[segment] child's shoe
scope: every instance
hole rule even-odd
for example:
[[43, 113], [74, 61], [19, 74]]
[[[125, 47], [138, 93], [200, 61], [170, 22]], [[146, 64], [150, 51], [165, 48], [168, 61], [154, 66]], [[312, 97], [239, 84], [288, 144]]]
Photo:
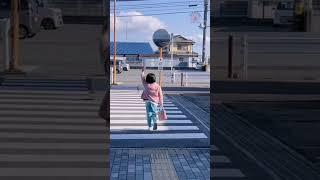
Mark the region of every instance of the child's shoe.
[[154, 123], [153, 128], [153, 130], [157, 130], [157, 123]]

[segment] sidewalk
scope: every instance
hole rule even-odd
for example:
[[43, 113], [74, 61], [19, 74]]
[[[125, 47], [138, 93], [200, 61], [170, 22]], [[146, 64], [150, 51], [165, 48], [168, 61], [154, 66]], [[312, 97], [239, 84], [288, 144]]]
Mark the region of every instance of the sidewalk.
[[[180, 71], [176, 70], [175, 80], [173, 84], [171, 81], [171, 72], [170, 70], [166, 70], [162, 72], [163, 77], [162, 81], [164, 87], [181, 87], [181, 72], [186, 73], [187, 73], [187, 82], [184, 75], [183, 80], [183, 85], [186, 81], [187, 83], [188, 84], [184, 86], [186, 87], [190, 87], [209, 88], [210, 86], [210, 72], [198, 71], [182, 70]], [[125, 85], [134, 85], [141, 84], [141, 79], [140, 77], [141, 69], [132, 69], [128, 71], [123, 71], [122, 73], [117, 75], [117, 81], [122, 83]], [[151, 70], [147, 69], [145, 73], [154, 73], [156, 76], [158, 80], [159, 78], [159, 71], [157, 70]]]
[[157, 149], [145, 148], [141, 149], [131, 148], [111, 148], [110, 158], [111, 172], [111, 180], [119, 180], [123, 179], [128, 180], [185, 180], [193, 179], [202, 180], [208, 180], [210, 175], [210, 161], [209, 148], [205, 149], [177, 149], [173, 148], [171, 149], [165, 148]]

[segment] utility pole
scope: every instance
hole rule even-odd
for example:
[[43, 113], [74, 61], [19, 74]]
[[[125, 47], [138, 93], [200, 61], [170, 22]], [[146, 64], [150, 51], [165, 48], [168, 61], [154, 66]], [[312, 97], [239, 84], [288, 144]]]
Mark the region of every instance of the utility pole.
[[106, 2], [107, 4], [106, 0], [102, 0], [102, 16], [105, 17], [107, 16], [107, 11]]
[[163, 63], [163, 49], [164, 48], [160, 47], [159, 52], [160, 52], [160, 56], [159, 69], [159, 84], [161, 88], [162, 86], [162, 77]]
[[306, 0], [305, 5], [305, 31], [307, 32], [311, 32], [312, 30], [311, 25], [312, 21], [311, 23], [312, 19], [312, 0]]
[[208, 0], [204, 0], [204, 19], [203, 34], [203, 40], [202, 55], [202, 63], [205, 63], [205, 56], [206, 46], [205, 48], [206, 44], [206, 35], [207, 21], [208, 5]]
[[171, 33], [171, 45], [170, 49], [171, 59], [171, 74], [173, 71], [173, 45], [174, 35], [175, 34]]
[[116, 53], [117, 55], [116, 50], [116, 0], [114, 0], [114, 28], [113, 26], [114, 32], [114, 44], [113, 63], [114, 63], [113, 66], [113, 85], [116, 85], [116, 72], [117, 74], [116, 65], [117, 67], [116, 58]]
[[174, 83], [175, 79], [175, 76], [173, 70], [173, 45], [174, 41], [173, 43], [174, 38], [174, 34], [172, 32], [171, 35], [171, 43], [170, 47], [171, 61], [171, 83]]
[[20, 56], [19, 41], [19, 2], [21, 1], [17, 0], [11, 0], [11, 19], [12, 25], [11, 23], [12, 35], [12, 50], [8, 73], [22, 73], [22, 71], [18, 69], [18, 64]]

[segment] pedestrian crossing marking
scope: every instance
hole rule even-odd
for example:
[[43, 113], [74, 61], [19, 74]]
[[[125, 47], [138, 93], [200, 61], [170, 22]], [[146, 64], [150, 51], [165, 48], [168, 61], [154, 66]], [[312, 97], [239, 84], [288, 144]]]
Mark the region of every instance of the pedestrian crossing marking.
[[[119, 106], [124, 108], [128, 107], [124, 105], [133, 106], [143, 106], [144, 108], [145, 104], [146, 103], [130, 103], [132, 102], [125, 103], [111, 102], [110, 104], [111, 108], [113, 106]], [[163, 106], [166, 107], [175, 107], [175, 105], [173, 104], [167, 104], [165, 102]]]
[[88, 98], [88, 95], [74, 95], [70, 96], [70, 94], [68, 95], [50, 95], [46, 94], [42, 95], [36, 95], [20, 94], [1, 94], [1, 92], [0, 91], [0, 96], [1, 100], [3, 98], [17, 98], [30, 99], [35, 98], [33, 99], [38, 99], [42, 98], [44, 99], [55, 98], [59, 99], [57, 98], [68, 98], [70, 100], [75, 100], [79, 99], [78, 100], [82, 98]]
[[[159, 140], [190, 139], [206, 139], [208, 138], [204, 133], [200, 132], [199, 127], [195, 126], [193, 123], [180, 108], [176, 106], [171, 100], [164, 96], [164, 107], [167, 113], [168, 120], [162, 121], [157, 121], [158, 125], [158, 130], [153, 132], [148, 131], [146, 116], [145, 102], [141, 99], [141, 95], [142, 91], [129, 90], [120, 92], [117, 90], [111, 90], [110, 99], [110, 128], [111, 134], [110, 136], [111, 140], [155, 140]], [[144, 133], [133, 133], [138, 131], [147, 131]]]
[[[109, 108], [112, 110], [120, 110], [118, 109], [125, 110], [132, 110], [130, 109], [139, 110], [144, 110], [145, 112], [145, 106], [131, 107], [123, 107], [117, 106], [113, 106]], [[176, 107], [166, 107], [165, 106], [166, 110], [178, 110], [178, 108]]]
[[[16, 176], [25, 177], [33, 176], [34, 177], [57, 177], [57, 179], [59, 179], [58, 177], [62, 177], [71, 176], [69, 177], [75, 176], [79, 177], [86, 176], [90, 175], [90, 177], [105, 177], [106, 175], [106, 168], [87, 168], [89, 167], [83, 168], [40, 168], [36, 167], [38, 168], [0, 168], [0, 177]], [[19, 172], [19, 174], [16, 173]]]
[[49, 87], [53, 86], [60, 87], [76, 87], [74, 86], [81, 87], [87, 87], [87, 85], [82, 83], [75, 84], [71, 83], [72, 84], [66, 83], [25, 83], [27, 82], [20, 83], [16, 82], [18, 83], [8, 83], [4, 82], [6, 83], [2, 83], [2, 86], [32, 86], [36, 87], [38, 86], [43, 87], [41, 86]]
[[[49, 104], [47, 99], [22, 99], [24, 98], [18, 99], [13, 99], [1, 98], [0, 101], [0, 103], [17, 103], [19, 104], [24, 103], [28, 103], [32, 104], [35, 103], [40, 103]], [[50, 103], [54, 103], [69, 104], [73, 104], [77, 105], [82, 104], [93, 105], [97, 105], [99, 106], [101, 102], [96, 101], [92, 101], [74, 100], [50, 100]]]
[[[199, 128], [195, 126], [158, 126], [158, 127], [157, 131], [161, 131], [176, 130], [199, 130]], [[111, 131], [126, 130], [148, 130], [148, 127], [146, 126], [111, 126], [110, 129]]]
[[[118, 100], [110, 100], [110, 103], [113, 104], [127, 104], [125, 105], [132, 104], [143, 104], [144, 106], [145, 102], [137, 100], [135, 101], [130, 101], [126, 99], [122, 99], [122, 100], [120, 99], [116, 99]], [[172, 105], [172, 102], [165, 102], [164, 100], [164, 105]]]
[[151, 133], [147, 133], [149, 134], [112, 134], [111, 133], [110, 138], [115, 140], [120, 139], [124, 140], [149, 139], [203, 139], [208, 137], [205, 134], [201, 133], [173, 133], [167, 134], [163, 133], [159, 134]]
[[68, 149], [87, 150], [104, 150], [108, 148], [107, 145], [107, 143], [69, 143], [71, 142], [65, 143], [34, 143], [12, 142], [3, 142], [1, 143], [0, 144], [0, 148], [3, 149], [32, 149], [30, 150], [39, 149], [64, 149]]
[[43, 95], [43, 94], [50, 95], [87, 95], [90, 94], [86, 91], [48, 91], [44, 90], [38, 91], [40, 90], [34, 90], [18, 89], [10, 90], [6, 89], [2, 89], [0, 88], [0, 93], [3, 94], [16, 94], [18, 95], [22, 93], [22, 94], [26, 94]]
[[[99, 123], [105, 124], [105, 120], [99, 118], [95, 118], [89, 117], [84, 118], [76, 117], [78, 118], [54, 117], [31, 117], [12, 115], [8, 116], [2, 115], [1, 114], [0, 123], [5, 121], [7, 122], [9, 121], [13, 123], [18, 122], [30, 122], [31, 125], [33, 121], [34, 122], [41, 122], [46, 123], [46, 122], [65, 123], [86, 123], [90, 124], [90, 123], [94, 124]], [[18, 112], [17, 110], [16, 112]]]
[[65, 155], [10, 155], [12, 154], [5, 155], [1, 155], [0, 153], [0, 161], [5, 162], [11, 161], [12, 162], [31, 162], [29, 161], [36, 162], [49, 162], [47, 161], [54, 162], [63, 162], [67, 161], [78, 162], [106, 162], [108, 156], [107, 154], [101, 155], [84, 155], [86, 154], [80, 155], [69, 155], [71, 154]]
[[0, 109], [16, 109], [33, 110], [37, 109], [40, 110], [62, 110], [60, 109], [67, 110], [71, 110], [80, 111], [91, 110], [95, 112], [98, 111], [99, 107], [85, 105], [81, 106], [63, 105], [59, 105], [59, 106], [52, 104], [37, 105], [35, 104], [0, 104]]
[[97, 112], [89, 111], [81, 111], [76, 113], [71, 111], [72, 112], [68, 112], [66, 111], [57, 113], [56, 111], [35, 111], [17, 110], [0, 110], [0, 115], [13, 115], [19, 112], [19, 114], [30, 115], [45, 115], [50, 116], [54, 115], [65, 116], [89, 116], [98, 117]]
[[[112, 120], [111, 119], [110, 124], [140, 124], [138, 125], [143, 124], [147, 125], [147, 123], [145, 119], [141, 119], [143, 120]], [[162, 124], [192, 124], [192, 121], [188, 120], [168, 120], [164, 121], [158, 121], [157, 123], [161, 125]]]
[[211, 177], [216, 178], [242, 178], [246, 177], [239, 169], [227, 168], [214, 168], [211, 172]]
[[215, 155], [211, 156], [211, 161], [217, 163], [231, 163], [230, 159], [228, 157], [220, 155]]
[[[146, 117], [146, 114], [113, 114], [113, 112], [110, 113], [110, 118], [114, 118], [121, 117], [119, 118], [123, 117], [127, 118], [134, 117]], [[174, 115], [167, 113], [168, 118], [187, 118], [187, 116], [183, 115]]]
[[11, 168], [0, 167], [0, 179], [18, 179], [23, 176], [29, 179], [40, 179], [45, 176], [48, 177], [58, 177], [56, 179], [71, 177], [78, 177], [83, 176], [95, 179], [105, 177], [107, 170], [104, 162], [108, 162], [109, 158], [105, 152], [109, 147], [108, 129], [104, 120], [98, 117], [98, 110], [101, 102], [101, 98], [96, 100], [91, 97], [88, 89], [86, 81], [69, 82], [53, 80], [49, 82], [46, 80], [39, 81], [35, 80], [24, 80], [14, 81], [5, 79], [0, 88], [0, 135], [1, 139], [0, 146], [0, 162], [7, 165]]
[[37, 138], [56, 139], [102, 139], [102, 140], [106, 137], [101, 136], [101, 134], [88, 134], [74, 133], [70, 134], [64, 133], [21, 133], [17, 132], [13, 134], [14, 133], [10, 133], [0, 132], [0, 137], [13, 138]]
[[[141, 111], [135, 110], [131, 110], [125, 109], [125, 111], [119, 110], [113, 110], [112, 113], [116, 113], [129, 114], [130, 114], [145, 113], [146, 111], [147, 110]], [[168, 111], [167, 114], [182, 114], [182, 111]]]
[[5, 130], [14, 129], [24, 129], [37, 130], [44, 129], [61, 130], [100, 130], [102, 134], [104, 129], [105, 131], [106, 127], [102, 126], [96, 126], [78, 125], [77, 126], [71, 125], [49, 125], [45, 124], [39, 125], [28, 125], [22, 124], [24, 125], [14, 124], [4, 124], [0, 126], [0, 129], [7, 129]]

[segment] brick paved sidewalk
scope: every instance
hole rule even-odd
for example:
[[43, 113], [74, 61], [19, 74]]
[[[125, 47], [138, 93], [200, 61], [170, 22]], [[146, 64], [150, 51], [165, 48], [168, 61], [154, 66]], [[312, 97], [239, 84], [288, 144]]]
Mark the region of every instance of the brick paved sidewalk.
[[144, 149], [146, 148], [138, 149], [131, 148], [125, 149], [112, 148], [110, 154], [111, 176], [111, 180], [161, 180], [165, 179], [176, 180], [207, 180], [210, 176], [210, 153], [209, 148], [205, 149]]

